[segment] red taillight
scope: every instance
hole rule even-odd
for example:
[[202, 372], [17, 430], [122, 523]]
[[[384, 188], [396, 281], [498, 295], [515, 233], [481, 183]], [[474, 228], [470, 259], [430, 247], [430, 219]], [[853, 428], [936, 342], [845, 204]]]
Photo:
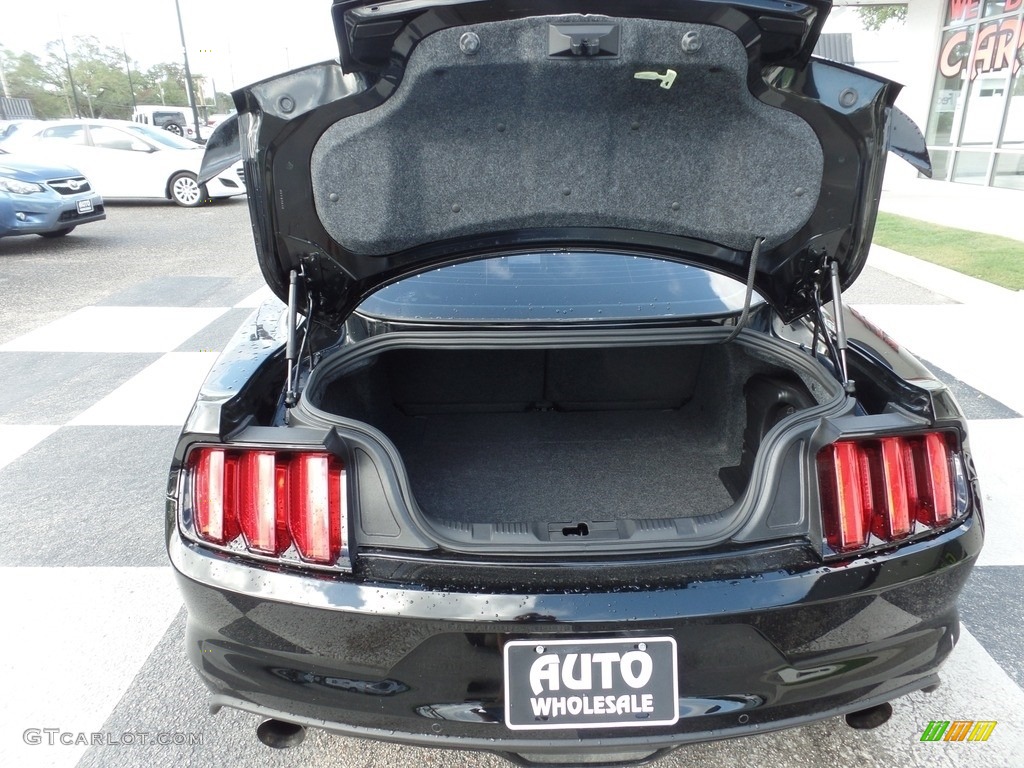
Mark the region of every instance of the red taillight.
[[343, 519], [346, 501], [344, 467], [338, 459], [327, 453], [273, 451], [268, 449], [242, 449], [200, 448], [194, 452], [191, 460], [195, 527], [201, 538], [217, 544], [228, 544], [240, 536], [246, 549], [258, 554], [279, 556], [293, 544], [302, 560], [323, 564], [334, 564], [343, 549]]
[[341, 544], [340, 527], [340, 516], [332, 512], [345, 506], [345, 489], [340, 466], [333, 466], [326, 455], [307, 454], [295, 458], [289, 480], [291, 502], [290, 506], [289, 523], [292, 538], [302, 558], [315, 562], [333, 562], [338, 556]]
[[822, 450], [818, 458], [823, 500], [827, 499], [833, 513], [824, 518], [826, 539], [835, 549], [844, 550], [865, 546], [868, 536], [868, 517], [864, 502], [865, 497], [862, 484], [861, 455], [856, 444], [848, 442], [838, 442]]
[[911, 533], [910, 509], [912, 494], [909, 493], [909, 483], [913, 481], [914, 469], [910, 451], [906, 449], [906, 441], [893, 437], [887, 437], [879, 440], [883, 483], [882, 487], [884, 507], [887, 514], [878, 516], [880, 525], [876, 533], [880, 538], [887, 539], [899, 538]]
[[225, 451], [221, 449], [205, 449], [199, 453], [195, 463], [194, 476], [194, 499], [196, 527], [202, 537], [214, 543], [223, 544], [236, 538], [239, 532], [236, 515], [233, 508], [225, 511], [225, 502], [230, 503], [235, 498], [234, 483], [234, 471], [235, 459], [227, 460]]
[[918, 509], [917, 519], [927, 525], [942, 525], [953, 519], [953, 495], [948, 448], [944, 439], [937, 432], [924, 436], [924, 451], [927, 463], [927, 477], [921, 503]]
[[254, 451], [241, 452], [238, 467], [238, 514], [239, 524], [248, 549], [265, 554], [278, 555], [288, 547], [287, 522], [278, 512], [276, 454], [271, 451]]
[[919, 530], [944, 525], [954, 518], [954, 477], [951, 467], [953, 460], [949, 436], [945, 433], [930, 433], [922, 436], [892, 437], [840, 441], [824, 447], [817, 455], [820, 496], [825, 539], [831, 549], [837, 552], [845, 552], [901, 539]]

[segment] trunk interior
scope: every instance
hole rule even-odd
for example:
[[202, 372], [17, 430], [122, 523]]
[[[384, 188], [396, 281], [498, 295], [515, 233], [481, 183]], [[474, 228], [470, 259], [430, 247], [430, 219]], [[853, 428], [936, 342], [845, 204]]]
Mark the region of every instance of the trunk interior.
[[368, 423], [388, 436], [401, 454], [417, 504], [430, 521], [460, 525], [524, 523], [546, 525], [551, 534], [592, 536], [627, 521], [697, 518], [723, 512], [743, 492], [761, 436], [781, 418], [816, 402], [797, 376], [732, 344], [559, 349], [393, 349], [306, 391], [312, 405], [330, 413]]

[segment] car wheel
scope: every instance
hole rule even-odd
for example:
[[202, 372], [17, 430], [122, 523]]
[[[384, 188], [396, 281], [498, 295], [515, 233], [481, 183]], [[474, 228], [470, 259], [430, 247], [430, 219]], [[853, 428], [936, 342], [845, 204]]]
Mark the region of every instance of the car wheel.
[[74, 230], [76, 226], [72, 226], [43, 233], [39, 233], [41, 237], [52, 239], [59, 238], [65, 236]]
[[207, 191], [205, 185], [199, 184], [195, 174], [188, 172], [183, 172], [172, 177], [169, 187], [172, 200], [177, 204], [184, 207], [197, 207], [207, 200]]
[[184, 135], [183, 127], [175, 123], [170, 123], [165, 126], [165, 130], [180, 136]]

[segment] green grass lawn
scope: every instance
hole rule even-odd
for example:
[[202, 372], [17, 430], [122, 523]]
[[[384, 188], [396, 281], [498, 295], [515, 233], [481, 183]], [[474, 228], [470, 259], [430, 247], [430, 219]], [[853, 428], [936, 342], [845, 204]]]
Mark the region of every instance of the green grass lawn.
[[1024, 242], [1003, 237], [942, 226], [883, 212], [878, 215], [873, 241], [877, 244], [1013, 290], [1024, 290]]

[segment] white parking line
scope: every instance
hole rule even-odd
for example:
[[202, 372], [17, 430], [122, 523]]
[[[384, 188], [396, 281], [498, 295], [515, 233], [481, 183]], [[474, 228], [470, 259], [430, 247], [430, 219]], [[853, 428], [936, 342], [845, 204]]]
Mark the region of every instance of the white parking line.
[[57, 430], [60, 426], [50, 425], [0, 425], [0, 469], [8, 465]]
[[167, 352], [174, 349], [226, 312], [228, 308], [164, 307], [124, 307], [90, 306], [76, 311], [1, 345], [0, 351], [53, 351], [118, 353], [139, 352]]
[[265, 301], [276, 297], [268, 286], [264, 285], [245, 298], [241, 301], [235, 304], [233, 308], [255, 308], [261, 305]]
[[1005, 420], [976, 420], [969, 423], [970, 445], [977, 470], [983, 499], [985, 527], [985, 544], [978, 561], [979, 566], [1024, 566], [1024, 549], [1020, 546], [1024, 539], [1024, 518], [1021, 514], [1020, 494], [1021, 482], [1024, 477], [1024, 419]]
[[89, 744], [31, 743], [34, 730], [49, 728], [72, 734], [97, 732], [165, 632], [182, 604], [170, 568], [115, 568], [111, 567], [63, 568], [14, 567], [0, 569], [0, 608], [4, 615], [5, 652], [0, 660], [0, 673], [5, 693], [0, 699], [0, 766], [74, 766]]
[[218, 356], [217, 352], [173, 352], [165, 355], [72, 420], [70, 425], [159, 425], [180, 426], [186, 420], [200, 386]]

